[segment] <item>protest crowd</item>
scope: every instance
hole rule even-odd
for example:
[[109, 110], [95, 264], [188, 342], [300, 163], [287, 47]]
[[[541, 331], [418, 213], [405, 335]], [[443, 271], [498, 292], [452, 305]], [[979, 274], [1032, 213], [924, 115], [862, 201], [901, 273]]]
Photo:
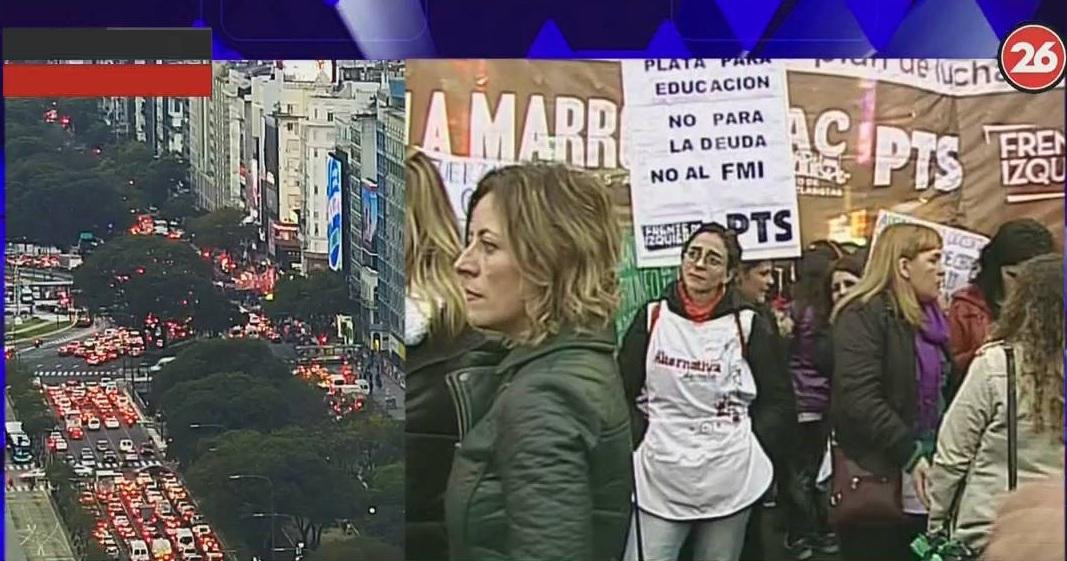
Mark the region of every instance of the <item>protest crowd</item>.
[[[813, 222], [794, 201], [743, 215], [728, 212], [652, 225], [647, 179], [659, 173], [634, 157], [657, 148], [630, 140], [627, 185], [632, 197], [633, 234], [620, 221], [618, 187], [607, 176], [562, 163], [530, 162], [484, 165], [461, 197], [434, 151], [409, 148], [406, 167], [407, 557], [413, 560], [759, 561], [764, 560], [949, 561], [1063, 558], [1064, 398], [1063, 238], [1038, 219], [1011, 216], [977, 230], [915, 216], [891, 204], [846, 241], [832, 236], [800, 240], [800, 224]], [[694, 185], [744, 181], [745, 167], [715, 162], [720, 177], [705, 177], [703, 167], [687, 166]], [[644, 86], [636, 70], [622, 65], [622, 80], [633, 92]], [[654, 114], [656, 102], [629, 95], [626, 103]], [[782, 162], [759, 161], [773, 179]], [[773, 103], [758, 118], [775, 122]], [[640, 288], [627, 282], [640, 264]]]

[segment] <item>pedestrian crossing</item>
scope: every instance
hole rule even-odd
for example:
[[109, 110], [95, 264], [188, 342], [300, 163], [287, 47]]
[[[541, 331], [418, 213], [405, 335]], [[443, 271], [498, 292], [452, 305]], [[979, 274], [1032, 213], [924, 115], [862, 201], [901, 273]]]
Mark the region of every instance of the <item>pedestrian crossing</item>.
[[24, 492], [46, 492], [52, 490], [52, 486], [47, 480], [42, 480], [36, 483], [32, 483], [28, 480], [15, 480], [7, 486], [7, 493]]
[[119, 371], [111, 370], [46, 370], [44, 371], [35, 371], [33, 375], [44, 378], [66, 378], [89, 377], [101, 377], [106, 376], [115, 378]]
[[40, 469], [40, 466], [36, 462], [32, 462], [27, 464], [15, 464], [9, 461], [6, 462], [5, 469], [7, 471], [30, 471]]

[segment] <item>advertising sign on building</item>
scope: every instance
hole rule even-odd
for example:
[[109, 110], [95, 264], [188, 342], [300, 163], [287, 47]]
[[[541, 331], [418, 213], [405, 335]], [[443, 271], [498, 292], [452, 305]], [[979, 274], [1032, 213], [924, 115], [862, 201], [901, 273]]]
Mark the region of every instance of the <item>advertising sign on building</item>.
[[327, 236], [328, 264], [330, 269], [336, 271], [341, 270], [343, 262], [342, 223], [342, 202], [341, 192], [342, 170], [341, 160], [330, 154], [327, 158], [327, 183], [326, 187], [327, 207]]
[[366, 252], [372, 254], [376, 253], [376, 248], [374, 242], [378, 224], [378, 201], [377, 184], [364, 179], [362, 190], [363, 246]]

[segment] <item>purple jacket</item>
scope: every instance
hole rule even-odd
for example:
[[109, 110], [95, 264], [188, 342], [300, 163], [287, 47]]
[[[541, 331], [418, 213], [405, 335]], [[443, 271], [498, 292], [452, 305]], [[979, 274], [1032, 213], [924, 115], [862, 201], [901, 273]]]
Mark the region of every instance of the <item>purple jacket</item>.
[[813, 308], [808, 308], [799, 313], [796, 309], [791, 311], [794, 321], [794, 327], [789, 358], [789, 365], [795, 392], [798, 413], [828, 413], [831, 393], [830, 374], [833, 368], [833, 351], [829, 324], [817, 328]]

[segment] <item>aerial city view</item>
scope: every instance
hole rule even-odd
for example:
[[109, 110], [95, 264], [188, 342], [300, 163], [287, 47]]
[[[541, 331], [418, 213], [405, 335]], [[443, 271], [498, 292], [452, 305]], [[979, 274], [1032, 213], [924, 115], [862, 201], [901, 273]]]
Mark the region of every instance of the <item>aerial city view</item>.
[[404, 382], [402, 240], [403, 176], [404, 64], [400, 62], [332, 61], [245, 61], [214, 64], [213, 95], [199, 98], [6, 99], [5, 407], [5, 559], [16, 561], [296, 561], [402, 558]]

